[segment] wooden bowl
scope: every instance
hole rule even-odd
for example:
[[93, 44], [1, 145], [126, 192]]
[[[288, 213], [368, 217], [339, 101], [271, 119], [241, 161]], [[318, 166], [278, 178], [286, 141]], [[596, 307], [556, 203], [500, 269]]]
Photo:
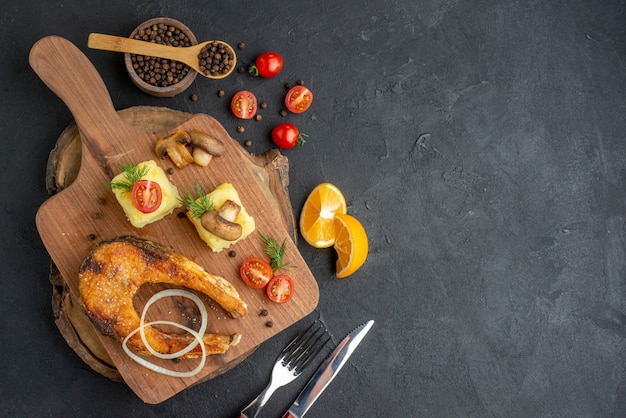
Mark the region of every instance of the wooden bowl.
[[[172, 97], [186, 90], [195, 80], [197, 76], [197, 72], [191, 68], [185, 65], [188, 71], [182, 79], [175, 83], [164, 86], [160, 86], [151, 84], [140, 77], [136, 71], [132, 59], [131, 54], [125, 53], [125, 64], [129, 75], [136, 86], [146, 93], [158, 97]], [[191, 45], [197, 45], [198, 42], [195, 36], [189, 28], [181, 22], [174, 19], [163, 17], [146, 20], [135, 28], [129, 37], [134, 38], [142, 29], [146, 29], [153, 25], [164, 24], [168, 26], [172, 26], [178, 29], [188, 37]]]

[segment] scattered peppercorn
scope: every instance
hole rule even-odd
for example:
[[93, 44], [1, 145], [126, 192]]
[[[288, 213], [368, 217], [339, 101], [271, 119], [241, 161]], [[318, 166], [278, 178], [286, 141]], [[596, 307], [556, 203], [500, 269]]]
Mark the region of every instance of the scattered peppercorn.
[[255, 120], [259, 121], [262, 120], [262, 116], [260, 114], [256, 114], [255, 116]]
[[94, 241], [96, 239], [96, 235], [92, 233], [93, 234], [89, 234], [88, 237], [88, 238], [90, 241]]
[[241, 42], [238, 44], [238, 48], [242, 50], [245, 49], [246, 46], [245, 43]]
[[243, 133], [245, 130], [246, 129], [242, 126], [237, 126], [237, 128], [236, 128], [238, 133]]
[[297, 84], [302, 86], [303, 84], [304, 86], [304, 81], [301, 79], [297, 81]]
[[280, 111], [280, 115], [284, 117], [288, 115], [288, 114], [287, 110], [283, 109]]
[[182, 219], [183, 218], [187, 215], [186, 214], [184, 211], [181, 211], [177, 213], [177, 217]]
[[231, 249], [228, 253], [229, 257], [234, 258], [236, 255], [236, 251], [232, 250]]
[[207, 75], [216, 76], [227, 74], [230, 70], [234, 62], [234, 55], [225, 44], [217, 41], [212, 41], [205, 46], [200, 52], [198, 56], [200, 68], [203, 73]]
[[252, 141], [250, 140], [246, 140], [244, 143], [245, 146], [248, 147], [252, 146]]
[[102, 214], [98, 212], [93, 214], [93, 219], [100, 219], [102, 218]]
[[243, 74], [245, 72], [245, 68], [241, 67], [240, 66], [237, 70], [237, 71], [239, 74]]
[[219, 98], [220, 97], [223, 97], [225, 94], [224, 90], [219, 90], [217, 94]]
[[265, 325], [268, 327], [270, 327], [270, 328], [274, 326], [273, 322], [271, 321], [267, 321]]
[[190, 97], [193, 102], [194, 100], [194, 102], [198, 100], [198, 98], [197, 94], [192, 94]]
[[267, 309], [262, 309], [258, 315], [263, 317], [268, 315], [269, 313]]
[[169, 167], [167, 170], [167, 173], [170, 174], [170, 175], [174, 173], [174, 172], [173, 168]]
[[287, 89], [291, 89], [292, 87], [293, 86], [289, 83], [285, 83], [285, 88]]
[[106, 199], [105, 199], [101, 197], [97, 199], [97, 201], [99, 205], [105, 205], [106, 203]]
[[[134, 54], [130, 54], [132, 66], [139, 78], [151, 85], [159, 87], [166, 87], [178, 83], [190, 72], [190, 67], [180, 62], [162, 58]], [[178, 47], [186, 47], [191, 46], [191, 42], [188, 36], [178, 28], [161, 23], [162, 24], [153, 24], [139, 30], [134, 37], [135, 39]]]
[[261, 102], [259, 105], [260, 108], [262, 109], [266, 109], [268, 105], [267, 104], [266, 102]]

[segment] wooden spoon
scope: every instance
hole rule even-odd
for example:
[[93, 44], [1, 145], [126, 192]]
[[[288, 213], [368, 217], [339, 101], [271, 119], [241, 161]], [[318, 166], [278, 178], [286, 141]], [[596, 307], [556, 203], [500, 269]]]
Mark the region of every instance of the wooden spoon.
[[[96, 33], [90, 33], [88, 40], [88, 48], [110, 51], [129, 53], [169, 59], [184, 63], [205, 77], [213, 79], [221, 79], [230, 75], [235, 68], [236, 64], [236, 54], [234, 50], [228, 43], [221, 41], [208, 41], [188, 47], [175, 47], [123, 37]], [[198, 57], [204, 47], [212, 42], [217, 42], [227, 48], [234, 58], [229, 69], [226, 73], [214, 74], [208, 73], [203, 70], [200, 65], [200, 60]]]

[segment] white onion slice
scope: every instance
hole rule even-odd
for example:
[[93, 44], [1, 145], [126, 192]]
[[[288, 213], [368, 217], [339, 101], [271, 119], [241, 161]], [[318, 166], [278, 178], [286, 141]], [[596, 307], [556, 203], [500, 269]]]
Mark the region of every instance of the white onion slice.
[[[122, 343], [123, 349], [129, 357], [139, 364], [153, 371], [166, 375], [176, 377], [189, 377], [193, 376], [202, 370], [206, 361], [206, 349], [202, 337], [206, 330], [208, 323], [207, 312], [205, 307], [201, 300], [194, 294], [184, 290], [178, 289], [168, 289], [157, 293], [150, 298], [144, 307], [139, 327], [127, 335]], [[199, 330], [197, 331], [178, 323], [171, 321], [161, 320], [145, 323], [145, 316], [150, 306], [164, 297], [180, 296], [187, 298], [193, 301], [197, 306], [201, 314], [201, 325]], [[186, 331], [194, 337], [194, 341], [184, 348], [174, 353], [166, 354], [160, 353], [151, 347], [145, 335], [144, 328], [153, 325], [170, 325]], [[138, 332], [140, 332], [142, 340], [148, 351], [156, 357], [163, 359], [172, 359], [180, 357], [186, 354], [200, 344], [202, 352], [201, 360], [195, 369], [185, 372], [174, 371], [155, 364], [132, 352], [127, 345], [128, 340]]]
[[[162, 298], [169, 297], [179, 296], [187, 298], [193, 301], [199, 309], [201, 316], [201, 325], [197, 334], [204, 335], [207, 327], [208, 317], [207, 310], [199, 297], [187, 291], [179, 289], [168, 289], [159, 292], [152, 296], [145, 305], [141, 316], [141, 320], [139, 330], [143, 342], [150, 353], [159, 358], [166, 359], [171, 359], [180, 357], [186, 354], [196, 347], [198, 343], [202, 343], [202, 340], [195, 339], [193, 343], [189, 344], [186, 348], [182, 349], [177, 352], [169, 354], [162, 354], [152, 348], [146, 338], [143, 324], [145, 323], [145, 317], [150, 306]], [[188, 330], [188, 328], [177, 323], [177, 328]]]

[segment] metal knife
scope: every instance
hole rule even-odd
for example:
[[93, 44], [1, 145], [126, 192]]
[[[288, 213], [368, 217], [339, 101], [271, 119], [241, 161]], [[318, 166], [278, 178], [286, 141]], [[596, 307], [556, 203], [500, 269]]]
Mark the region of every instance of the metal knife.
[[370, 329], [374, 323], [372, 319], [352, 331], [339, 343], [333, 351], [319, 367], [309, 381], [287, 412], [283, 416], [283, 418], [302, 418], [311, 406], [335, 377], [344, 365]]

